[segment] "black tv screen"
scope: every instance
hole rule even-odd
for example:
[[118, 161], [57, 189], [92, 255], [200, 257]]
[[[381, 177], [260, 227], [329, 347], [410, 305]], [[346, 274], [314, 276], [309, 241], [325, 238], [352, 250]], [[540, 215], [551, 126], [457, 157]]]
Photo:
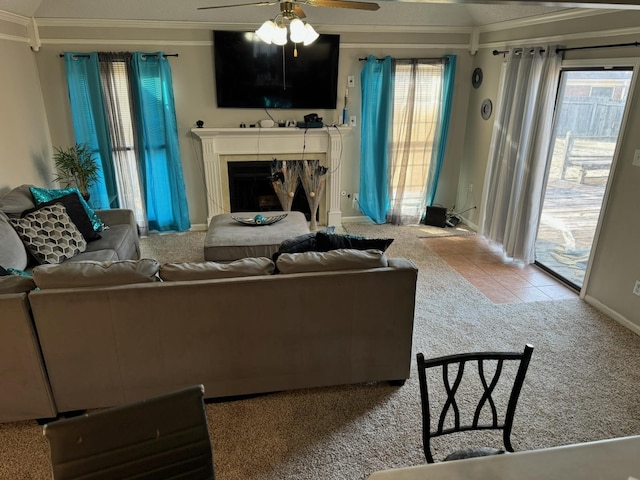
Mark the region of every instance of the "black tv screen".
[[318, 39], [310, 45], [297, 44], [297, 58], [294, 54], [294, 45], [289, 41], [283, 46], [263, 43], [253, 32], [221, 31], [214, 31], [214, 51], [217, 105], [221, 108], [259, 108], [336, 109], [339, 47], [339, 35], [320, 35]]

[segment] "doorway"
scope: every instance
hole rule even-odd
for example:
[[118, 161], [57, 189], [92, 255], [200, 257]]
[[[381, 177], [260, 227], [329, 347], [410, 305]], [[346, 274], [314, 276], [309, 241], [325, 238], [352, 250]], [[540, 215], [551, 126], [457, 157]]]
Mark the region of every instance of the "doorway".
[[547, 178], [535, 248], [537, 264], [577, 290], [582, 288], [589, 261], [609, 177], [625, 112], [633, 71], [631, 67], [602, 68], [590, 67], [586, 68], [565, 68], [561, 71], [554, 118], [554, 125]]

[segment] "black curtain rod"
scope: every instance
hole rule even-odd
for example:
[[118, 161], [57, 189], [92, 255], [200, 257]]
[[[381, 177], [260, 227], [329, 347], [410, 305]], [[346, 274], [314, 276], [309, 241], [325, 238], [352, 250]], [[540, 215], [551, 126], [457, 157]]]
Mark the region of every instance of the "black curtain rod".
[[[87, 54], [75, 54], [76, 57], [87, 57], [87, 58], [91, 55]], [[180, 55], [178, 54], [164, 54], [165, 57], [177, 57]], [[144, 54], [147, 56], [157, 56], [157, 54]], [[61, 58], [65, 56], [65, 54], [60, 54], [59, 57], [61, 57]]]
[[[447, 62], [450, 60], [446, 57], [434, 57], [430, 58], [419, 58], [415, 59], [411, 58], [403, 59], [396, 59], [394, 60], [405, 61], [411, 60], [430, 61], [443, 61]], [[359, 61], [367, 61], [369, 57], [365, 57], [363, 58], [358, 58]], [[382, 58], [376, 58], [376, 61], [383, 61], [386, 59]]]
[[[555, 53], [561, 52], [577, 50], [600, 49], [611, 48], [634, 47], [640, 47], [640, 42], [630, 42], [628, 43], [610, 44], [589, 46], [575, 47], [557, 48]], [[505, 54], [508, 53], [508, 50], [498, 51], [500, 50], [493, 50], [493, 55]]]

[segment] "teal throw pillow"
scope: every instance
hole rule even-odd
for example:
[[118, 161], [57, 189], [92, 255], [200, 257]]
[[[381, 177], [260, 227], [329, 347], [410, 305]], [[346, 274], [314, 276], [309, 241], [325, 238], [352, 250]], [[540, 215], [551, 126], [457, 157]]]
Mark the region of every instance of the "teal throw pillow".
[[102, 221], [84, 199], [76, 187], [71, 187], [63, 189], [45, 189], [31, 186], [29, 187], [35, 203], [38, 205], [68, 195], [72, 193], [76, 193], [91, 222], [94, 231], [99, 232], [104, 229], [104, 225]]

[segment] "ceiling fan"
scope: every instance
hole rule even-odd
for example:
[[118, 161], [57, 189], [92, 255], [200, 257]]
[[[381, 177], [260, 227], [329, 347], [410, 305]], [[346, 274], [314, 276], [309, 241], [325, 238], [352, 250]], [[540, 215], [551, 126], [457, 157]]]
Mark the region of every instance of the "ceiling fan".
[[198, 7], [198, 10], [202, 10], [246, 6], [270, 6], [280, 4], [280, 9], [283, 16], [287, 13], [295, 14], [299, 18], [305, 18], [306, 16], [300, 5], [301, 4], [317, 7], [325, 7], [342, 8], [375, 11], [380, 8], [377, 3], [357, 1], [355, 0], [276, 0], [272, 1], [260, 1], [237, 4], [221, 5], [202, 7]]
[[[219, 5], [197, 8], [201, 10], [247, 6], [280, 5], [280, 12], [272, 19], [265, 21], [255, 33], [258, 38], [268, 44], [284, 45], [287, 41], [287, 24], [290, 32], [289, 38], [294, 44], [301, 43], [308, 45], [314, 42], [319, 36], [310, 24], [302, 21], [306, 16], [299, 4], [313, 6], [343, 8], [374, 11], [380, 8], [378, 4], [353, 0], [259, 0], [254, 2], [237, 4]], [[294, 49], [294, 56], [297, 56], [297, 49]]]

